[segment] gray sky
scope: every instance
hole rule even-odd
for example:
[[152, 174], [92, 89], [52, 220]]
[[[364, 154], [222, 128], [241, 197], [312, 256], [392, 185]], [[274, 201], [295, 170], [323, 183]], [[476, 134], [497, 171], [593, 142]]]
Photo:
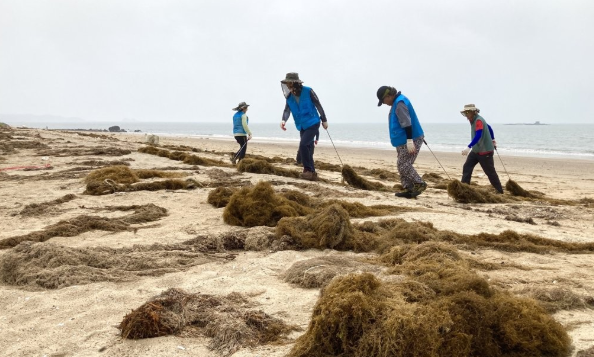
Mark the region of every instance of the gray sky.
[[230, 121], [232, 109], [240, 100], [250, 103], [250, 122], [279, 122], [285, 104], [279, 82], [287, 72], [297, 71], [303, 81], [317, 92], [330, 122], [380, 122], [386, 120], [388, 107], [377, 108], [376, 88], [391, 84], [410, 98], [422, 123], [454, 122], [465, 119], [458, 113], [465, 103], [475, 103], [489, 122], [594, 123], [594, 0], [403, 1], [321, 0], [280, 1], [276, 0], [161, 0], [0, 0], [0, 114], [51, 115], [115, 121], [131, 118], [141, 121]]

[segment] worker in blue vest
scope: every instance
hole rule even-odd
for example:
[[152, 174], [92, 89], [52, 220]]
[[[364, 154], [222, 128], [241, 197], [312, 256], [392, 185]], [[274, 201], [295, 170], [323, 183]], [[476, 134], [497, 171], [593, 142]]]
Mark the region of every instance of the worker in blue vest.
[[249, 105], [244, 102], [240, 102], [237, 107], [232, 109], [236, 112], [233, 117], [233, 134], [240, 148], [236, 153], [231, 159], [232, 164], [235, 165], [239, 159], [241, 160], [245, 157], [247, 149], [247, 142], [252, 138], [252, 134], [248, 126], [249, 119], [247, 115], [246, 115]]
[[388, 119], [389, 125], [389, 133], [392, 146], [396, 147], [397, 155], [397, 167], [404, 191], [396, 193], [396, 197], [411, 198], [415, 198], [427, 188], [427, 184], [421, 178], [413, 166], [424, 140], [424, 133], [413, 107], [408, 98], [402, 94], [393, 87], [383, 86], [377, 90], [378, 106], [385, 104], [391, 106]]
[[483, 117], [479, 115], [480, 110], [473, 104], [466, 104], [461, 112], [462, 115], [466, 117], [470, 124], [471, 128], [471, 141], [462, 152], [462, 155], [467, 157], [463, 170], [461, 182], [463, 183], [470, 184], [474, 167], [479, 164], [488, 178], [491, 184], [499, 194], [503, 194], [503, 188], [494, 166], [494, 151], [497, 146], [492, 128], [487, 123]]
[[298, 73], [287, 73], [285, 79], [280, 82], [286, 99], [286, 103], [280, 126], [283, 131], [286, 131], [286, 122], [292, 114], [296, 127], [300, 132], [299, 154], [303, 164], [303, 171], [300, 177], [307, 180], [313, 181], [317, 180], [317, 174], [314, 167], [313, 152], [311, 144], [319, 133], [320, 122], [324, 129], [328, 129], [328, 125], [325, 113], [317, 96], [311, 88], [302, 85], [303, 82], [299, 79]]

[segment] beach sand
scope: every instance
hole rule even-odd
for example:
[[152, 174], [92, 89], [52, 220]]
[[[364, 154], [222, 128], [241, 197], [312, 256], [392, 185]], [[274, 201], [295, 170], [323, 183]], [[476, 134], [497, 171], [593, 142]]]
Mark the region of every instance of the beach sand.
[[[350, 257], [358, 254], [329, 250], [233, 251], [234, 260], [212, 255], [187, 268], [173, 269], [167, 273], [138, 276], [127, 281], [106, 281], [99, 276], [93, 283], [72, 285], [57, 289], [45, 289], [35, 285], [15, 286], [4, 283], [0, 285], [0, 356], [219, 356], [208, 348], [209, 339], [171, 336], [138, 340], [120, 339], [118, 326], [127, 313], [169, 288], [179, 288], [191, 293], [225, 295], [234, 292], [246, 294], [256, 304], [255, 308], [303, 329], [288, 335], [292, 341], [306, 330], [320, 290], [299, 288], [283, 281], [281, 276], [293, 263], [304, 259], [329, 255]], [[256, 183], [262, 180], [275, 181], [275, 190], [296, 188], [292, 183], [304, 180], [262, 174], [238, 173], [233, 167], [194, 167], [166, 158], [137, 152], [143, 145], [143, 135], [122, 133], [91, 136], [70, 132], [15, 128], [13, 139], [34, 140], [48, 145], [49, 149], [25, 148], [0, 156], [0, 169], [51, 164], [53, 170], [33, 170], [13, 169], [0, 171], [0, 212], [2, 224], [0, 240], [39, 231], [52, 224], [84, 214], [114, 218], [124, 216], [130, 212], [106, 211], [104, 207], [153, 204], [167, 209], [168, 215], [155, 221], [136, 225], [142, 229], [117, 232], [95, 230], [68, 237], [53, 237], [45, 243], [74, 248], [118, 248], [180, 243], [199, 236], [245, 231], [251, 234], [265, 234], [266, 229], [233, 227], [223, 222], [223, 208], [215, 208], [206, 202], [211, 189], [143, 191], [94, 196], [83, 194], [85, 187], [83, 180], [93, 167], [80, 164], [88, 160], [107, 161], [128, 159], [132, 169], [159, 169], [175, 167], [200, 182], [208, 182], [223, 176]], [[388, 192], [365, 191], [343, 186], [340, 173], [320, 170], [318, 175], [329, 182], [314, 183], [317, 192], [304, 192], [324, 198], [339, 198], [368, 205], [386, 204], [423, 209], [394, 215], [410, 222], [431, 222], [436, 228], [464, 234], [495, 233], [511, 230], [566, 242], [594, 242], [594, 209], [591, 204], [561, 205], [533, 202], [490, 204], [462, 204], [456, 202], [442, 189], [429, 188], [415, 200], [400, 199]], [[592, 254], [504, 252], [492, 249], [474, 249], [471, 254], [480, 261], [509, 265], [518, 264], [527, 268], [479, 271], [489, 282], [512, 292], [519, 292], [526, 288], [559, 286], [590, 299], [594, 291], [594, 258]], [[594, 199], [594, 161], [502, 156], [506, 171], [497, 157], [495, 162], [502, 184], [510, 177], [525, 189], [543, 192], [547, 197], [562, 200]], [[333, 164], [348, 164], [354, 167], [377, 168], [396, 172], [396, 151], [337, 147], [340, 160], [333, 146], [324, 142], [316, 148], [314, 159]], [[553, 317], [566, 327], [575, 347], [574, 353], [594, 346], [594, 309], [583, 308], [556, 312]], [[421, 175], [428, 173], [459, 179], [464, 159], [460, 154], [435, 152], [444, 169], [424, 146], [415, 165]], [[235, 141], [161, 136], [160, 145], [185, 145], [209, 151], [198, 155], [229, 162], [229, 157], [218, 153], [237, 151]], [[263, 143], [256, 138], [248, 144], [248, 154], [295, 158], [297, 143]], [[293, 346], [290, 342], [239, 349], [233, 356], [284, 356]], [[33, 216], [22, 216], [24, 206], [58, 199], [72, 193], [77, 197]], [[126, 148], [132, 153], [122, 156], [89, 155], [73, 157], [72, 152], [83, 153], [87, 148]], [[490, 184], [478, 165], [472, 179], [480, 185]], [[532, 224], [505, 219], [510, 215], [534, 219]], [[15, 248], [0, 250], [1, 261]], [[72, 149], [63, 156], [53, 149]], [[376, 220], [386, 217], [373, 217], [353, 221]], [[387, 187], [399, 183], [383, 180]], [[295, 170], [295, 165], [280, 165]], [[152, 261], [150, 252], [144, 257]]]

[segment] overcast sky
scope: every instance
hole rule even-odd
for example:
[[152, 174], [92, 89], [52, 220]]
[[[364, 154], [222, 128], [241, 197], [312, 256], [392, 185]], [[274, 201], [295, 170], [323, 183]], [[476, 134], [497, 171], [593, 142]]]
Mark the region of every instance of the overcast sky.
[[318, 94], [330, 122], [380, 122], [386, 120], [388, 107], [377, 108], [376, 90], [382, 85], [392, 85], [410, 98], [421, 122], [441, 123], [465, 120], [458, 112], [467, 103], [475, 103], [488, 122], [594, 123], [594, 2], [590, 0], [501, 0], [493, 1], [307, 0], [291, 1], [269, 0], [161, 0], [0, 0], [0, 114], [23, 114], [77, 117], [90, 121], [134, 119], [140, 121], [231, 121], [232, 109], [242, 100], [250, 104], [250, 122], [280, 122], [285, 102], [279, 82], [287, 72], [298, 72], [302, 80]]

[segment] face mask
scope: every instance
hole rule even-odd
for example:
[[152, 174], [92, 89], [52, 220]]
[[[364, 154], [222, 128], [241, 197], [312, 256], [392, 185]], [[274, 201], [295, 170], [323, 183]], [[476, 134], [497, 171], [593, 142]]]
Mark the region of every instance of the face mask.
[[283, 92], [284, 97], [287, 98], [291, 93], [290, 89], [289, 88], [285, 83], [281, 83], [281, 87]]

